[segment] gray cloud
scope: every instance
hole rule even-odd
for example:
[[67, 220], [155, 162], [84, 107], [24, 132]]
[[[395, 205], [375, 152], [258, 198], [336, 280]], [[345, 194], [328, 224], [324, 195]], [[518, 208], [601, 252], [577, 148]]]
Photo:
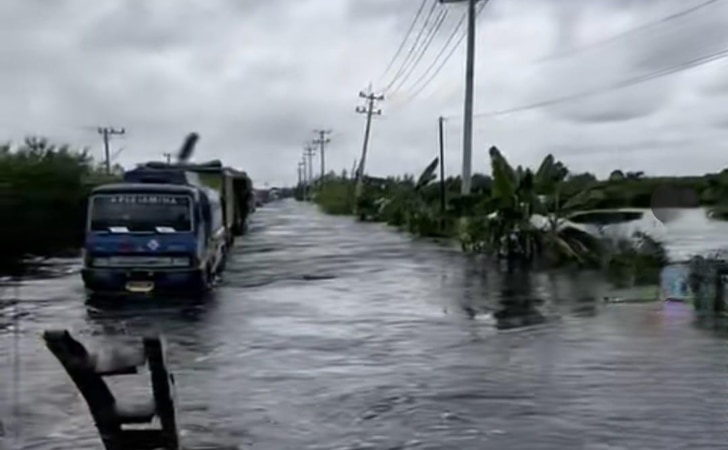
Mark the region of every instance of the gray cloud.
[[[618, 88], [626, 81], [657, 76], [663, 71], [674, 68], [724, 49], [728, 51], [728, 33], [725, 28], [726, 4], [718, 2], [696, 10], [689, 14], [664, 21], [660, 20], [692, 6], [669, 2], [614, 3], [610, 6], [608, 2], [590, 8], [570, 9], [567, 2], [556, 8], [561, 40], [576, 41], [577, 29], [597, 29], [588, 25], [599, 22], [598, 18], [616, 6], [622, 7], [620, 14], [630, 17], [630, 25], [619, 30], [607, 32], [604, 36], [592, 38], [559, 54], [567, 57], [549, 61], [542, 70], [551, 75], [542, 78], [533, 88], [533, 101], [537, 103], [546, 99], [559, 98], [581, 93], [597, 92], [598, 95], [588, 96], [550, 110], [558, 117], [578, 122], [630, 120], [651, 115], [669, 103], [676, 90], [676, 75], [636, 84], [628, 88]], [[639, 31], [614, 38], [629, 29], [639, 29]], [[641, 18], [639, 13], [649, 11], [648, 18]]]
[[[360, 152], [364, 117], [354, 113], [359, 91], [370, 81], [381, 87], [388, 79], [378, 79], [402, 38], [420, 1], [408, 0], [302, 0], [298, 1], [188, 0], [108, 0], [100, 3], [77, 0], [11, 0], [0, 3], [0, 60], [4, 62], [0, 76], [0, 131], [11, 140], [33, 132], [100, 150], [100, 141], [93, 127], [100, 125], [126, 126], [129, 136], [112, 144], [126, 148], [119, 161], [128, 165], [177, 148], [185, 134], [194, 129], [201, 134], [198, 160], [219, 158], [249, 171], [258, 182], [288, 183], [294, 180], [303, 142], [313, 138], [313, 127], [334, 128], [326, 166], [339, 170], [349, 168]], [[686, 1], [632, 1], [531, 0], [515, 2], [493, 1], [478, 19], [476, 110], [496, 110], [572, 95], [664, 68], [728, 46], [727, 6], [718, 4], [698, 13], [604, 45], [590, 46], [594, 42], [687, 7]], [[726, 112], [717, 96], [726, 92], [726, 64], [716, 63], [695, 70], [547, 108], [476, 120], [474, 168], [488, 171], [487, 148], [496, 143], [518, 164], [536, 165], [549, 150], [563, 151], [567, 162], [585, 170], [621, 168], [659, 172], [702, 173], [728, 163], [716, 156], [725, 133]], [[375, 119], [367, 168], [377, 174], [417, 173], [436, 153], [436, 119], [441, 114], [459, 116], [462, 112], [464, 49], [460, 48], [434, 82], [407, 104], [414, 87], [411, 83], [430, 62], [463, 12], [463, 5], [451, 5], [448, 20], [419, 67], [398, 93], [380, 105], [385, 115]], [[460, 169], [461, 118], [448, 119], [446, 168], [453, 175]], [[567, 56], [535, 64], [535, 60], [565, 51]], [[619, 159], [607, 149], [621, 148]], [[688, 161], [683, 157], [686, 147], [692, 152]]]

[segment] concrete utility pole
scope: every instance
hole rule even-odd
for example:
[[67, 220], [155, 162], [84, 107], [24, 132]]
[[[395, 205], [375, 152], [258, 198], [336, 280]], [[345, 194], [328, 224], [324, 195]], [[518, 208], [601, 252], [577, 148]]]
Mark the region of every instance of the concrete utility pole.
[[357, 159], [355, 158], [353, 162], [352, 169], [349, 176], [350, 179], [354, 180], [356, 179], [357, 167]]
[[331, 134], [332, 130], [316, 129], [314, 133], [318, 134], [318, 138], [313, 141], [314, 144], [318, 144], [320, 147], [321, 176], [321, 180], [320, 182], [323, 187], [325, 176], [325, 145], [331, 142], [331, 139], [326, 137], [327, 135]]
[[307, 145], [304, 151], [304, 155], [307, 159], [308, 175], [308, 183], [309, 201], [311, 196], [311, 192], [310, 188], [313, 183], [313, 156], [316, 154], [314, 146]]
[[476, 4], [479, 0], [439, 0], [443, 4], [454, 3], [458, 3], [464, 1], [468, 3], [467, 19], [467, 47], [465, 85], [464, 120], [463, 129], [463, 152], [462, 175], [461, 192], [464, 196], [470, 194], [471, 188], [472, 166], [472, 133], [474, 85], [475, 40], [476, 24]]
[[440, 171], [440, 205], [442, 217], [444, 217], [446, 209], [446, 197], [445, 174], [444, 144], [444, 117], [440, 116], [438, 120], [439, 159], [440, 159], [439, 165]]
[[105, 158], [105, 163], [107, 175], [111, 173], [111, 161], [109, 149], [109, 137], [113, 135], [125, 135], [125, 129], [123, 128], [117, 130], [112, 127], [98, 127], [97, 129], [98, 133], [102, 135], [104, 144]]
[[301, 183], [300, 187], [301, 189], [302, 200], [306, 201], [305, 200], [307, 196], [306, 194], [307, 190], [306, 186], [307, 182], [306, 171], [306, 162], [304, 156], [301, 161], [300, 160], [298, 164]]
[[370, 92], [368, 94], [361, 91], [358, 96], [367, 100], [366, 106], [357, 106], [355, 112], [362, 114], [366, 114], [366, 122], [364, 139], [361, 159], [358, 168], [356, 176], [357, 184], [356, 193], [357, 197], [362, 193], [363, 183], [363, 178], [365, 167], [368, 146], [371, 127], [371, 120], [373, 115], [381, 115], [382, 113], [381, 109], [374, 110], [375, 101], [383, 101], [385, 96], [381, 95], [377, 96]]

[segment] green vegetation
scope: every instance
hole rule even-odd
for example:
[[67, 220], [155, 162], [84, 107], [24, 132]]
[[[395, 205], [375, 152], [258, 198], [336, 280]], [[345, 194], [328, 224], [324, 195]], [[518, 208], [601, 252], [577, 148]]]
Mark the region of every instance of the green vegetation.
[[[668, 189], [667, 199], [683, 199], [681, 205], [695, 197], [703, 204], [718, 205], [724, 191], [728, 194], [728, 172], [702, 177], [668, 178], [647, 178], [640, 172], [613, 172], [608, 180], [599, 180], [590, 173], [571, 174], [565, 165], [549, 154], [535, 171], [519, 166], [514, 168], [496, 147], [490, 149], [491, 175], [474, 175], [472, 195], [459, 195], [460, 181], [457, 177], [445, 180], [446, 203], [441, 207], [441, 183], [435, 183], [438, 160], [434, 159], [418, 178], [411, 176], [383, 178], [365, 177], [362, 195], [355, 199], [354, 180], [343, 177], [331, 177], [315, 191], [314, 199], [324, 212], [355, 215], [361, 220], [383, 222], [416, 235], [430, 237], [448, 237], [459, 241], [463, 251], [487, 254], [510, 270], [520, 266], [546, 268], [559, 266], [601, 268], [613, 279], [640, 285], [656, 283], [661, 269], [667, 262], [666, 252], [661, 244], [643, 233], [617, 239], [609, 238], [600, 231], [602, 226], [639, 219], [640, 212], [601, 213], [595, 210], [615, 208], [648, 208], [657, 189]], [[584, 223], [596, 225], [585, 229]], [[692, 196], [674, 193], [697, 193]]]
[[[334, 215], [346, 215], [353, 214], [354, 210], [354, 183], [345, 178], [334, 178], [327, 181], [324, 189], [317, 191], [317, 201], [324, 212]], [[302, 200], [304, 196], [303, 188], [299, 187], [296, 191], [295, 196], [297, 199]]]
[[26, 256], [52, 257], [74, 252], [82, 244], [87, 193], [95, 185], [106, 182], [113, 178], [104, 174], [100, 167], [96, 166], [85, 150], [74, 150], [66, 145], [57, 146], [39, 138], [28, 138], [22, 144], [14, 146], [10, 144], [0, 146], [0, 245], [0, 272], [8, 270]]
[[661, 269], [669, 263], [665, 248], [662, 244], [643, 232], [637, 232], [630, 238], [601, 241], [607, 243], [607, 248], [601, 251], [606, 257], [604, 261], [609, 279], [616, 285], [620, 287], [626, 287], [634, 285], [649, 285], [656, 284], [659, 279]]
[[689, 263], [688, 285], [694, 297], [693, 301], [696, 311], [701, 315], [711, 316], [716, 314], [721, 315], [728, 313], [728, 299], [724, 294], [727, 281], [723, 275], [728, 268], [724, 255], [718, 254], [713, 254], [706, 257], [698, 256], [693, 257]]

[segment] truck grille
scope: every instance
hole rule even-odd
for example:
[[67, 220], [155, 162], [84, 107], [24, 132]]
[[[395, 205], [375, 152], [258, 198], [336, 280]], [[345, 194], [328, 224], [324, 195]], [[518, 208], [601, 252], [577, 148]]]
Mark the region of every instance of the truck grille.
[[126, 255], [122, 256], [104, 256], [91, 258], [91, 266], [99, 268], [137, 268], [141, 267], [150, 268], [171, 267], [182, 268], [191, 266], [191, 259], [187, 256], [143, 256]]

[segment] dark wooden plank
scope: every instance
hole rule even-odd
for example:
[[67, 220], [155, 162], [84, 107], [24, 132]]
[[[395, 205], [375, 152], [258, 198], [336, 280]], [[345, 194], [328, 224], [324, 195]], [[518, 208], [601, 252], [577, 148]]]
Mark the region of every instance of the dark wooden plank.
[[166, 362], [166, 358], [163, 341], [161, 337], [148, 337], [144, 339], [144, 346], [148, 361], [153, 393], [157, 409], [157, 413], [162, 427], [162, 431], [167, 447], [164, 448], [177, 450], [179, 447], [179, 438], [178, 434], [175, 401], [174, 379], [167, 369]]
[[[135, 352], [127, 348], [112, 347], [105, 352], [89, 353], [84, 346], [73, 338], [67, 330], [50, 330], [43, 334], [46, 345], [62, 365], [86, 401], [106, 450], [149, 450], [154, 449], [179, 450], [179, 439], [175, 403], [174, 380], [167, 368], [163, 341], [161, 337], [144, 338], [141, 352]], [[149, 367], [154, 398], [146, 404], [134, 405], [118, 402], [104, 381], [102, 375], [116, 374], [131, 367], [137, 367], [146, 360]], [[161, 429], [126, 430], [121, 427], [125, 424], [150, 423], [155, 415], [160, 419]], [[106, 355], [101, 357], [95, 355]]]
[[121, 426], [114, 412], [115, 398], [102, 378], [95, 372], [93, 363], [89, 358], [89, 354], [84, 346], [73, 338], [67, 330], [53, 330], [44, 332], [43, 337], [49, 350], [54, 354], [66, 371], [84, 398], [107, 450], [118, 450], [115, 444], [115, 440], [121, 432]]

